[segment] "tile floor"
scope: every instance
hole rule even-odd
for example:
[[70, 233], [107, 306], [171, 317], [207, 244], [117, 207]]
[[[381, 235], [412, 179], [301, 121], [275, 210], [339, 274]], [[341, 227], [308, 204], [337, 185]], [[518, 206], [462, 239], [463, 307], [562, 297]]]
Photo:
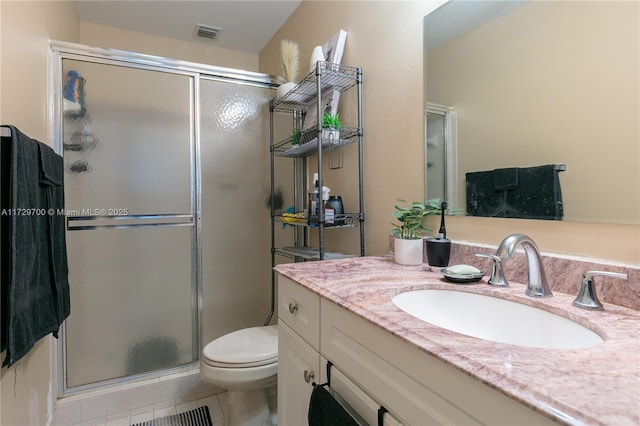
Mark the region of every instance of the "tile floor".
[[214, 426], [223, 426], [227, 409], [225, 392], [202, 382], [199, 377], [197, 369], [185, 373], [118, 386], [114, 389], [89, 392], [60, 399], [57, 404], [53, 424], [57, 426], [127, 426], [165, 416], [180, 413], [207, 404]]

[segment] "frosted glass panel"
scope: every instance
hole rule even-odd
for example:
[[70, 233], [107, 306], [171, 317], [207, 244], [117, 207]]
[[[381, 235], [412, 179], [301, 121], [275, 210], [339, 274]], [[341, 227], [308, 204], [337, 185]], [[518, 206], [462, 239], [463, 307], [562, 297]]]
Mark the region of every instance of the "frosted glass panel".
[[[195, 239], [193, 183], [195, 179], [193, 96], [193, 77], [182, 75], [105, 64], [63, 59], [64, 84], [63, 131], [65, 173], [65, 206], [70, 216], [100, 216], [94, 220], [79, 221], [69, 216], [67, 238], [71, 300], [71, 314], [66, 323], [66, 386], [70, 388], [149, 371], [175, 367], [197, 360], [198, 349], [195, 299], [196, 281]], [[131, 226], [126, 229], [115, 229], [122, 225]], [[103, 216], [128, 216], [108, 219]], [[141, 218], [135, 215], [154, 216]]]
[[200, 84], [201, 114], [202, 233], [203, 249], [203, 344], [231, 331], [250, 326], [262, 325], [268, 313], [270, 292], [270, 212], [265, 204], [270, 188], [269, 180], [268, 101], [274, 95], [274, 90], [216, 81], [203, 80]]
[[117, 230], [110, 229], [67, 232], [71, 290], [71, 314], [66, 322], [67, 344], [67, 384], [71, 387], [162, 368], [175, 366], [193, 361], [192, 352], [191, 233], [192, 227], [165, 227], [161, 228], [141, 228]]
[[[63, 74], [66, 78], [65, 94], [77, 103], [65, 98], [63, 127], [64, 155], [66, 172], [65, 187], [67, 209], [78, 210], [80, 216], [101, 215], [101, 209], [133, 215], [149, 213], [183, 213], [191, 211], [191, 169], [192, 102], [191, 77], [167, 73], [65, 59], [63, 63]], [[70, 85], [74, 81], [78, 89], [74, 97]]]

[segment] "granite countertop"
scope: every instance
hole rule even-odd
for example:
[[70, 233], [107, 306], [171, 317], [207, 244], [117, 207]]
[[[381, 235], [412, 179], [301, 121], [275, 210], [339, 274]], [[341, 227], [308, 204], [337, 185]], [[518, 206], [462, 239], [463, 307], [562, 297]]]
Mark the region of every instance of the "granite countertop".
[[[450, 364], [469, 375], [561, 424], [618, 425], [640, 425], [640, 311], [605, 303], [605, 311], [589, 311], [572, 306], [575, 296], [554, 291], [553, 298], [535, 299], [524, 295], [525, 285], [513, 282], [509, 288], [495, 288], [487, 285], [485, 276], [479, 283], [462, 285], [447, 283], [440, 272], [432, 271], [428, 265], [416, 266], [398, 266], [391, 256], [381, 257], [363, 257], [315, 262], [284, 264], [276, 266], [276, 271], [414, 345], [429, 354]], [[543, 308], [551, 312], [564, 316], [591, 329], [604, 338], [605, 342], [592, 348], [564, 350], [529, 348], [477, 339], [434, 326], [413, 317], [397, 308], [390, 299], [400, 292], [424, 288], [434, 288], [488, 294]], [[505, 318], [505, 321], [517, 321], [517, 318]]]

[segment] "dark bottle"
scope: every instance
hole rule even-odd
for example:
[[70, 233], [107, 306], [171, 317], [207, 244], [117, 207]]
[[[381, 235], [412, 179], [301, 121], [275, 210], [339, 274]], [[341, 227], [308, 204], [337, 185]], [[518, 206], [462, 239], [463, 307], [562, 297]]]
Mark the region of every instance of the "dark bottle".
[[[327, 201], [324, 206], [325, 209], [333, 209], [335, 217], [344, 214], [344, 210], [341, 196], [337, 195], [331, 195]], [[338, 226], [340, 225], [344, 225], [344, 219], [334, 220], [334, 225]]]

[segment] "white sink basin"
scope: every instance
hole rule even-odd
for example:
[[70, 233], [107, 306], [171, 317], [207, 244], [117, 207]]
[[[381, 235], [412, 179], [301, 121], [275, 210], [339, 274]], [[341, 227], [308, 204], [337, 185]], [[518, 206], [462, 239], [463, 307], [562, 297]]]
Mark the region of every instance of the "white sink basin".
[[445, 329], [477, 338], [520, 346], [553, 349], [575, 349], [595, 346], [604, 342], [600, 336], [584, 326], [565, 318], [540, 309], [512, 301], [479, 294], [457, 291], [434, 289], [427, 289], [400, 293], [392, 299], [393, 303], [403, 311], [421, 320]]

